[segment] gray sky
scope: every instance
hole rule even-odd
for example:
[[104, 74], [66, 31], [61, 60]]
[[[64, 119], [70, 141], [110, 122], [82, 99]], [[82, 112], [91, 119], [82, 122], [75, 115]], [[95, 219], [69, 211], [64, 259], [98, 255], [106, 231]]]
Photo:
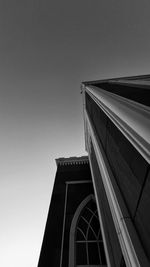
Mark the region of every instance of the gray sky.
[[85, 155], [82, 107], [82, 101], [80, 93], [80, 87], [81, 81], [140, 74], [150, 74], [150, 0], [63, 0], [46, 0], [0, 0], [0, 6], [0, 145], [0, 208], [1, 212], [0, 227], [0, 266], [7, 267], [11, 266], [20, 267], [36, 267], [38, 262], [54, 178], [56, 169], [54, 159], [58, 157]]

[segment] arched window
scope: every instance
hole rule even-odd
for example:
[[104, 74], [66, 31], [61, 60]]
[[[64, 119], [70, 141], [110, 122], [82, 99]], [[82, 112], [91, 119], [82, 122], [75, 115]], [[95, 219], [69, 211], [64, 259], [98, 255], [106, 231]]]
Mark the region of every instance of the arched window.
[[[72, 255], [74, 259], [69, 261], [69, 267], [86, 266], [106, 266], [106, 261], [103, 243], [100, 227], [97, 209], [95, 201], [93, 196], [91, 195], [83, 201], [77, 210], [77, 211], [74, 217], [73, 222], [75, 225], [71, 227], [71, 235], [75, 235], [69, 240], [73, 242], [72, 245], [72, 249], [70, 243], [70, 250], [73, 249], [72, 254]], [[73, 230], [74, 227], [74, 232]]]

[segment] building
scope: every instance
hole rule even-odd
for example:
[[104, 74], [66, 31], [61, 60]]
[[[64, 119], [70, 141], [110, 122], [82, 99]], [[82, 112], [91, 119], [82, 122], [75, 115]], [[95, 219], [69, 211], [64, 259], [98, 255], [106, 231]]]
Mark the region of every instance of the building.
[[[150, 266], [150, 213], [149, 211], [150, 203], [150, 108], [150, 75], [110, 79], [82, 83], [81, 88], [83, 99], [84, 125], [86, 150], [88, 153], [88, 158], [57, 159], [58, 168], [43, 243], [39, 263], [39, 267], [54, 266], [65, 267], [86, 266], [90, 267], [97, 266], [125, 267]], [[94, 232], [99, 231], [99, 235], [89, 239], [87, 234], [83, 243], [83, 236], [79, 238], [80, 220], [84, 216], [84, 212], [89, 208], [93, 212], [98, 213], [98, 220]], [[93, 227], [87, 223], [89, 230]], [[46, 265], [46, 260], [49, 260], [49, 265]], [[96, 244], [98, 253], [96, 252], [95, 245]]]
[[43, 241], [43, 243], [39, 263], [39, 267], [53, 266], [58, 267], [74, 266], [74, 262], [76, 262], [76, 266], [100, 266], [98, 265], [106, 266], [106, 261], [103, 242], [100, 227], [94, 193], [89, 164], [88, 157], [82, 157], [78, 158], [74, 157], [75, 158], [61, 158], [56, 160], [57, 166], [57, 170], [53, 192]]
[[150, 201], [150, 168], [149, 170], [150, 157], [150, 76], [141, 76], [102, 80], [103, 81], [86, 82], [82, 84], [82, 88], [84, 108], [85, 139], [86, 143], [86, 149], [88, 152], [93, 181], [103, 236], [108, 266], [119, 266], [118, 257], [122, 255], [122, 262], [126, 262], [126, 266], [150, 266], [150, 215], [149, 211]]

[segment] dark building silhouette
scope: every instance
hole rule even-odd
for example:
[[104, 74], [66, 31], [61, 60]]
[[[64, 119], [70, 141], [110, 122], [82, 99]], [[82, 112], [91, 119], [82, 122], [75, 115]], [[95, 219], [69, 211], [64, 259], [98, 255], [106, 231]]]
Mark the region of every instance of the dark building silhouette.
[[83, 99], [84, 122], [86, 151], [88, 152], [88, 157], [61, 159], [56, 160], [58, 166], [52, 198], [47, 221], [39, 263], [39, 267], [53, 266], [60, 267], [81, 267], [85, 266], [90, 267], [100, 266], [123, 267], [144, 267], [150, 266], [150, 153], [150, 75], [110, 79], [87, 82], [83, 82], [81, 88]]
[[56, 160], [58, 166], [55, 181], [50, 207], [47, 221], [43, 243], [39, 262], [39, 266], [74, 266], [74, 262], [76, 262], [76, 266], [88, 265], [93, 266], [98, 266], [101, 264], [106, 267], [106, 261], [100, 227], [94, 193], [89, 164], [88, 157], [83, 157], [77, 158], [76, 157], [67, 159], [61, 158]]

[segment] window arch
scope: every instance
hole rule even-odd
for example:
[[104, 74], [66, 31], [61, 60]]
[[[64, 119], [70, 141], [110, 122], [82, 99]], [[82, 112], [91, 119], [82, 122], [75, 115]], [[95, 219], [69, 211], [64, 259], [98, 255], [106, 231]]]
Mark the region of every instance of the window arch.
[[106, 266], [106, 260], [105, 256], [103, 242], [100, 227], [97, 209], [94, 197], [92, 194], [82, 201], [82, 202], [79, 206], [74, 216], [71, 227], [70, 234], [70, 240], [69, 263], [69, 267], [86, 266]]

